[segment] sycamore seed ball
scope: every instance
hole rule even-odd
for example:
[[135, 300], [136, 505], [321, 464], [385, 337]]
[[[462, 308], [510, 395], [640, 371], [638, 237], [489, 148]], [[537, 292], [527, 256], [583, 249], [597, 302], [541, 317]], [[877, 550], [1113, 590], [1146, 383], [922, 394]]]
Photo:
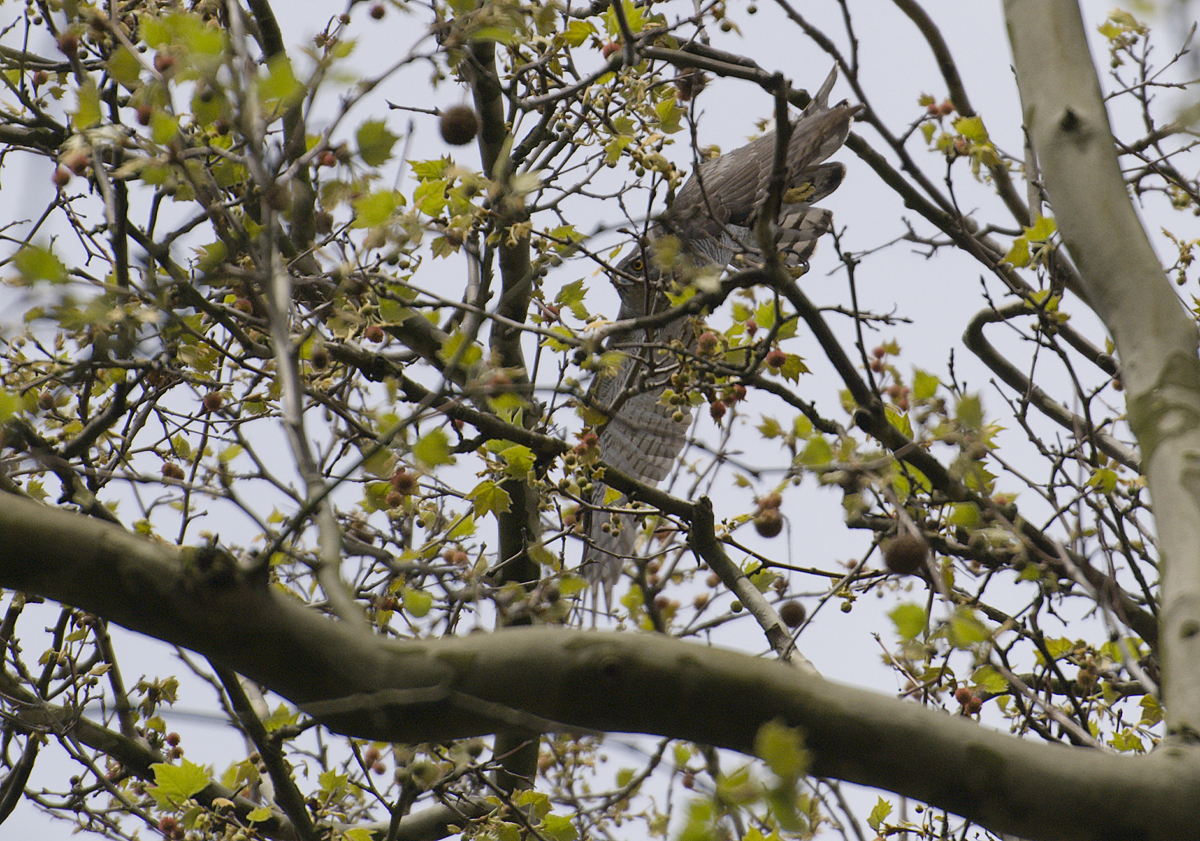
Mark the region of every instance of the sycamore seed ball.
[[912, 575], [922, 568], [929, 551], [928, 546], [922, 538], [911, 534], [902, 534], [891, 540], [884, 546], [883, 553], [885, 564], [891, 572], [903, 575]]
[[478, 130], [478, 119], [473, 109], [466, 105], [458, 105], [443, 111], [440, 118], [440, 133], [444, 140], [450, 145], [465, 145], [473, 140]]
[[802, 603], [793, 600], [786, 602], [779, 607], [779, 615], [784, 624], [791, 628], [797, 627], [803, 623], [806, 617], [806, 609]]
[[767, 508], [759, 511], [754, 518], [753, 522], [757, 533], [764, 538], [772, 538], [777, 536], [781, 533], [783, 526], [783, 516], [777, 508]]

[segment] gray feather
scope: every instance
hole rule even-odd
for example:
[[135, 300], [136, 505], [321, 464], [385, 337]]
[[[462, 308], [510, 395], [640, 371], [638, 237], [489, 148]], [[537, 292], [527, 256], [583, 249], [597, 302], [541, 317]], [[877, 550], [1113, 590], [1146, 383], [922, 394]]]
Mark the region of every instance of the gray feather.
[[[674, 278], [664, 277], [649, 258], [655, 240], [669, 233], [679, 239], [681, 255], [695, 266], [744, 267], [762, 261], [751, 235], [760, 207], [768, 193], [775, 153], [775, 134], [774, 130], [743, 146], [700, 165], [650, 232], [650, 249], [640, 248], [622, 261], [613, 280], [621, 297], [620, 320], [632, 319], [663, 310], [669, 305], [663, 290]], [[685, 443], [691, 409], [664, 405], [661, 400], [677, 358], [668, 348], [673, 341], [683, 341], [689, 349], [695, 343], [687, 319], [680, 319], [652, 330], [634, 329], [611, 340], [608, 348], [628, 353], [616, 373], [598, 377], [590, 394], [592, 405], [609, 417], [599, 432], [600, 457], [611, 467], [648, 484], [657, 484], [672, 470]], [[793, 127], [787, 150], [785, 200], [778, 216], [778, 249], [785, 266], [796, 268], [806, 265], [820, 237], [831, 228], [831, 213], [813, 205], [838, 188], [845, 174], [842, 164], [825, 162], [845, 142], [856, 107], [843, 103], [830, 107], [827, 100], [836, 78], [836, 67]], [[637, 527], [634, 515], [604, 511], [629, 504], [623, 496], [606, 507], [607, 487], [598, 482], [583, 519], [586, 541], [582, 571], [591, 583], [603, 582], [609, 592], [619, 578], [625, 560], [633, 555]]]

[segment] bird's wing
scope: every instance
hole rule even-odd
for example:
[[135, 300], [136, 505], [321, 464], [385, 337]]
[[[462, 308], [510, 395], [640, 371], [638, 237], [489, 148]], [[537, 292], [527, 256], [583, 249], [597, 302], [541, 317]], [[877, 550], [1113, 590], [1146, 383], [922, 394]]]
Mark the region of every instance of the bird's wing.
[[[689, 321], [682, 317], [649, 333], [635, 329], [610, 346], [629, 351], [615, 374], [599, 377], [592, 391], [593, 402], [610, 416], [597, 441], [604, 461], [616, 469], [651, 485], [668, 475], [684, 445], [691, 416], [690, 408], [666, 406], [660, 402], [675, 355], [663, 347], [678, 338], [691, 342]], [[680, 239], [685, 253], [725, 268], [741, 250], [753, 261], [754, 247], [744, 243], [769, 186], [775, 155], [775, 133], [771, 131], [756, 140], [702, 165], [680, 190], [657, 226], [651, 239], [670, 232]], [[830, 212], [812, 206], [839, 187], [845, 173], [841, 164], [824, 162], [845, 142], [856, 107], [843, 103], [828, 107], [828, 97], [836, 77], [836, 67], [794, 125], [786, 156], [786, 189], [779, 217], [781, 231], [779, 245], [786, 266], [796, 267], [807, 261], [819, 237], [830, 229]], [[591, 583], [603, 582], [609, 591], [620, 576], [624, 559], [632, 554], [636, 535], [635, 518], [627, 513], [609, 517], [604, 511], [608, 487], [598, 483], [582, 519], [587, 539], [582, 570]], [[622, 320], [658, 310], [666, 302], [646, 266], [645, 283], [619, 282]], [[638, 254], [621, 263], [624, 270]]]
[[[671, 471], [686, 441], [686, 433], [691, 420], [690, 406], [674, 407], [660, 403], [676, 356], [664, 347], [691, 331], [687, 319], [680, 318], [656, 330], [648, 338], [645, 330], [635, 330], [610, 347], [627, 350], [627, 354], [615, 374], [599, 376], [592, 392], [593, 403], [610, 417], [600, 431], [598, 445], [605, 463], [617, 470], [650, 485], [658, 484]], [[589, 508], [584, 512], [583, 523], [589, 541], [584, 553], [583, 572], [591, 583], [603, 582], [609, 589], [618, 581], [625, 558], [631, 556], [636, 536], [636, 519], [630, 514], [608, 515], [601, 509], [626, 503], [624, 496], [606, 507], [607, 486], [597, 482]]]
[[[703, 164], [677, 193], [670, 209], [663, 215], [663, 224], [682, 239], [688, 247], [721, 265], [727, 265], [735, 252], [745, 250], [736, 245], [753, 225], [760, 204], [767, 194], [774, 164], [775, 132], [770, 131], [753, 141]], [[783, 250], [794, 255], [811, 254], [816, 239], [827, 230], [828, 215], [812, 205], [834, 191], [845, 177], [842, 164], [823, 162], [845, 143], [856, 107], [843, 102], [832, 107], [815, 107], [819, 101], [815, 99], [793, 126], [786, 157], [785, 196], [779, 219], [785, 241]], [[727, 253], [729, 257], [722, 263], [720, 257]]]

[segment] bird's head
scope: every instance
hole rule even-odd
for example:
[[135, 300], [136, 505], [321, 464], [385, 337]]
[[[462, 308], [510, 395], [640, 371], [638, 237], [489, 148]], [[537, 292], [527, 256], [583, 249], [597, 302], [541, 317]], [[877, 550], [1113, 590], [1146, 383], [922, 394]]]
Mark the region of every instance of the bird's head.
[[610, 280], [618, 292], [621, 302], [619, 320], [639, 317], [652, 311], [655, 298], [659, 296], [662, 279], [662, 273], [652, 256], [650, 243], [640, 238], [630, 252], [619, 262], [610, 276]]
[[633, 248], [617, 265], [610, 278], [622, 301], [620, 319], [632, 318], [659, 311], [668, 305], [665, 294], [676, 281], [683, 282], [688, 275], [686, 267], [690, 265], [677, 237], [659, 231], [651, 237], [639, 237]]

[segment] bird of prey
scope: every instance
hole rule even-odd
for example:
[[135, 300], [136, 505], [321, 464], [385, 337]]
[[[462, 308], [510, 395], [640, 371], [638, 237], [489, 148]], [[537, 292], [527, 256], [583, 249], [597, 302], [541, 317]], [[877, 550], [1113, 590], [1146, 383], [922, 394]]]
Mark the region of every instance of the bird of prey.
[[[756, 261], [752, 230], [771, 183], [775, 156], [775, 131], [770, 131], [748, 144], [701, 164], [647, 233], [647, 237], [619, 265], [612, 279], [621, 297], [619, 320], [634, 319], [670, 308], [664, 292], [675, 278], [674, 272], [656, 267], [655, 246], [670, 235], [676, 258], [672, 264], [722, 271], [736, 261], [743, 267]], [[690, 318], [683, 317], [656, 326], [636, 327], [610, 337], [608, 348], [626, 354], [617, 371], [599, 375], [591, 392], [592, 406], [607, 417], [597, 436], [601, 459], [615, 469], [650, 485], [658, 484], [673, 467], [684, 444], [691, 417], [689, 405], [669, 406], [659, 402], [679, 359], [670, 346], [694, 347]], [[844, 176], [844, 165], [825, 161], [845, 143], [856, 107], [844, 102], [829, 107], [828, 95], [836, 79], [836, 67], [793, 126], [787, 149], [783, 203], [777, 219], [777, 249], [784, 266], [802, 269], [815, 248], [818, 238], [831, 228], [831, 212], [812, 206], [839, 186]], [[609, 593], [621, 574], [624, 560], [632, 555], [637, 530], [634, 515], [604, 510], [628, 504], [625, 499], [607, 500], [608, 488], [598, 482], [582, 520], [586, 542], [581, 571], [592, 584], [602, 582]]]

